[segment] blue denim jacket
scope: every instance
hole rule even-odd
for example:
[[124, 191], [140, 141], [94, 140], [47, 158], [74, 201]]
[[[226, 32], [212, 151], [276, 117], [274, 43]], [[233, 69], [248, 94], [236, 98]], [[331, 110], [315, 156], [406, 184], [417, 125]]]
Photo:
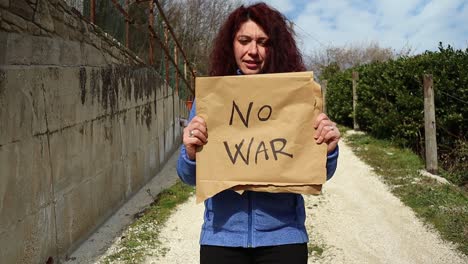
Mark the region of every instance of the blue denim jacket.
[[[205, 201], [204, 223], [202, 227], [200, 245], [209, 245], [235, 247], [255, 247], [302, 243], [308, 242], [308, 237], [305, 226], [305, 215], [304, 200], [301, 194], [285, 193], [270, 193], [246, 191], [241, 195], [231, 190], [225, 190], [210, 198]], [[178, 160], [177, 169], [178, 174], [182, 181], [190, 185], [196, 185], [196, 162], [190, 160], [187, 156], [185, 146], [182, 145]], [[334, 152], [328, 155], [327, 162], [327, 180], [331, 178], [336, 170], [338, 154], [338, 147]], [[195, 116], [195, 101], [190, 112], [189, 121]]]

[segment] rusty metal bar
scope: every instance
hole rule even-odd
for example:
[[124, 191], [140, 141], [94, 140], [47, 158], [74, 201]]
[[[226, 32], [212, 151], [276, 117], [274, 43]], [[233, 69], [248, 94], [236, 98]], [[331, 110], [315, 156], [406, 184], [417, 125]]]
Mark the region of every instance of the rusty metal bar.
[[[170, 54], [168, 52], [165, 57], [165, 77], [167, 84], [169, 81], [169, 65], [168, 56], [170, 56]], [[168, 43], [169, 44], [167, 31], [167, 27], [165, 27], [164, 30], [164, 43], [165, 47], [169, 47]]]
[[127, 12], [124, 9], [117, 1], [118, 0], [111, 0], [115, 7], [119, 10], [121, 14], [123, 14], [125, 18], [128, 22], [132, 23], [134, 22], [133, 19], [131, 19]]
[[[130, 49], [129, 36], [129, 25], [130, 23], [128, 19], [126, 19], [125, 32], [126, 39], [125, 40], [125, 45], [127, 49]], [[126, 11], [128, 15], [130, 3], [128, 2], [131, 0], [126, 0], [125, 4], [126, 6]]]
[[[185, 61], [189, 61], [177, 39], [166, 17], [162, 8], [157, 0], [154, 0], [155, 3], [164, 21], [170, 32], [172, 37], [181, 53]], [[190, 65], [188, 65], [189, 69], [192, 74], [193, 77], [195, 77], [195, 71], [192, 69]]]
[[[153, 36], [153, 38], [157, 40], [160, 45], [163, 49], [169, 59], [175, 67], [180, 76], [182, 74], [177, 66], [177, 64], [170, 54], [170, 53], [168, 49], [164, 44], [164, 43], [157, 35], [152, 27], [149, 27], [149, 29]], [[192, 88], [193, 86], [184, 78], [182, 78], [182, 79], [189, 88], [188, 90], [190, 91], [193, 96], [194, 94], [194, 92]]]
[[[166, 79], [168, 80], [169, 71], [168, 60], [170, 60], [177, 70], [177, 73], [185, 83], [189, 89], [192, 95], [194, 95], [194, 80], [196, 76], [196, 71], [194, 71], [190, 65], [188, 60], [171, 27], [166, 17], [162, 8], [157, 0], [136, 0], [131, 3], [130, 0], [126, 0], [127, 11], [122, 7], [117, 0], [111, 0], [114, 5], [126, 19], [126, 46], [130, 47], [129, 32], [129, 24], [135, 22], [128, 13], [129, 6], [135, 3], [149, 2], [150, 9], [149, 16], [149, 23], [148, 27], [150, 32], [150, 55], [149, 64], [154, 64], [154, 39], [156, 39], [165, 52]], [[154, 31], [154, 3], [156, 3], [158, 10], [166, 25], [165, 34], [165, 44]], [[184, 74], [181, 73], [177, 63], [172, 56], [167, 45], [169, 41], [168, 34], [170, 34], [181, 54], [184, 59]], [[91, 0], [91, 22], [94, 23], [95, 17], [95, 0]], [[190, 83], [187, 79], [187, 68], [191, 72]]]
[[95, 0], [91, 0], [90, 3], [90, 20], [94, 25], [95, 23], [95, 11], [96, 5]]
[[[176, 75], [175, 85], [175, 89], [177, 96], [179, 93], [179, 71], [176, 71], [175, 75]], [[174, 54], [175, 60], [177, 63], [178, 64], [179, 60], [178, 62], [178, 51], [177, 47], [174, 47]], [[177, 67], [179, 66], [175, 66]]]
[[[153, 65], [154, 63], [154, 39], [151, 35], [151, 32], [149, 32], [149, 60], [148, 60], [150, 65]], [[154, 7], [153, 5], [153, 1], [149, 1], [149, 12], [148, 19], [149, 27], [152, 28], [153, 28], [154, 24], [154, 18], [153, 11]]]

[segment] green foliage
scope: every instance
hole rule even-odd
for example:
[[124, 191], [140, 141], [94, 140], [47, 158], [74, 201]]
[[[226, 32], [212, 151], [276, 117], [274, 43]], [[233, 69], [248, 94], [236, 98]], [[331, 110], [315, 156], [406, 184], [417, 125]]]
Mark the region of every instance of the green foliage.
[[[118, 247], [115, 252], [104, 259], [103, 263], [142, 263], [144, 259], [147, 255], [152, 255], [163, 256], [167, 253], [168, 249], [163, 246], [159, 236], [161, 229], [169, 218], [177, 206], [188, 200], [193, 194], [194, 188], [185, 184], [178, 180], [174, 185], [158, 194], [154, 199], [150, 206], [142, 211], [134, 215], [136, 220], [123, 234], [119, 243]], [[148, 188], [147, 192], [152, 196]]]
[[340, 66], [335, 62], [336, 63], [331, 63], [325, 67], [321, 68], [321, 78], [324, 79], [329, 79], [336, 74], [340, 72]]
[[404, 57], [384, 62], [376, 62], [339, 72], [332, 66], [326, 68], [324, 77], [328, 78], [327, 101], [327, 107], [330, 117], [335, 121], [352, 127], [353, 116], [352, 105], [352, 71], [359, 71], [358, 93], [358, 103], [356, 111], [356, 119], [361, 129], [378, 138], [389, 139], [411, 149], [420, 154], [424, 153], [424, 117], [423, 74], [433, 74], [435, 97], [438, 153], [441, 164], [453, 176], [448, 178], [457, 184], [468, 183], [467, 161], [468, 115], [468, 50], [455, 50], [450, 46], [444, 47], [440, 44], [438, 52], [427, 51], [423, 54], [412, 57]]
[[[334, 77], [328, 80], [327, 96], [326, 98], [327, 110], [331, 119], [344, 125], [352, 127], [353, 122], [352, 111], [353, 108], [352, 103], [352, 82], [351, 77], [352, 71], [347, 70], [341, 73], [333, 75]], [[339, 87], [340, 89], [335, 88]]]

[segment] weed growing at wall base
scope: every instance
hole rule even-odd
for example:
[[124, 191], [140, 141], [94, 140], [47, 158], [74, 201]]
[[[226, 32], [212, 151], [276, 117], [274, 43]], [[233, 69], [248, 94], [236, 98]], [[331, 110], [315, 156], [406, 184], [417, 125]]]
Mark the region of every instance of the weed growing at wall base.
[[160, 230], [164, 225], [176, 206], [186, 201], [194, 193], [194, 188], [178, 181], [175, 185], [157, 195], [151, 205], [140, 213], [135, 214], [136, 221], [123, 233], [120, 243], [116, 252], [105, 258], [104, 263], [142, 263], [145, 257], [153, 252], [158, 255], [164, 256], [168, 250], [164, 247], [159, 239]]

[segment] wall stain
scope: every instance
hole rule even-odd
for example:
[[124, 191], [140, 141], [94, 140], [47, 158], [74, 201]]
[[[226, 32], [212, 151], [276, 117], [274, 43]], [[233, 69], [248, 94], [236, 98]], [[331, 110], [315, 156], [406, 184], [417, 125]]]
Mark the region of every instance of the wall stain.
[[104, 132], [105, 132], [104, 136], [106, 140], [108, 140], [112, 143], [113, 141], [112, 126], [106, 126], [105, 124], [104, 128]]
[[[157, 91], [161, 83], [161, 79], [157, 71], [153, 68], [142, 66], [110, 66], [91, 70], [90, 75], [90, 83], [89, 94], [91, 97], [91, 103], [99, 103], [104, 110], [112, 115], [120, 111], [119, 103], [131, 101], [142, 103], [147, 103], [142, 107], [135, 107], [136, 120], [150, 128], [153, 113], [156, 114], [157, 102]], [[85, 91], [82, 91], [82, 103], [87, 100]], [[154, 111], [148, 103], [153, 103], [154, 100]], [[85, 74], [80, 69], [80, 77]], [[82, 79], [85, 80], [86, 76]]]
[[0, 69], [0, 111], [4, 111], [3, 110], [5, 102], [3, 100], [5, 96], [6, 86], [6, 73], [4, 70]]
[[150, 130], [150, 127], [152, 119], [151, 104], [146, 104], [144, 107], [144, 112], [142, 116], [142, 119], [144, 119], [148, 130]]
[[102, 86], [101, 90], [100, 97], [101, 104], [105, 111], [106, 110], [107, 110], [109, 106], [109, 95], [111, 91], [112, 79], [111, 72], [112, 74], [112, 69], [110, 68], [105, 68], [100, 71], [101, 76]]
[[80, 67], [79, 75], [79, 79], [81, 92], [81, 100], [82, 106], [85, 102], [86, 96], [86, 87], [87, 77], [86, 68], [82, 67]]
[[5, 90], [6, 82], [6, 72], [4, 70], [0, 69], [0, 98], [3, 97], [4, 94], [6, 89]]
[[129, 77], [131, 76], [131, 68], [127, 66], [120, 66], [114, 68], [116, 78], [119, 82], [124, 94], [123, 95], [127, 101], [132, 99], [131, 98], [131, 82]]
[[138, 105], [135, 109], [135, 119], [137, 122], [140, 118], [139, 119], [140, 115], [140, 108]]
[[[94, 69], [91, 71], [90, 86], [91, 102], [93, 104], [94, 104], [94, 100], [96, 97], [100, 98], [96, 95], [98, 95], [100, 88], [99, 89], [98, 75], [98, 71]], [[99, 100], [98, 101], [99, 103]]]
[[49, 76], [52, 76], [54, 80], [59, 80], [60, 76], [59, 68], [57, 67], [50, 67], [48, 68], [50, 73]]

